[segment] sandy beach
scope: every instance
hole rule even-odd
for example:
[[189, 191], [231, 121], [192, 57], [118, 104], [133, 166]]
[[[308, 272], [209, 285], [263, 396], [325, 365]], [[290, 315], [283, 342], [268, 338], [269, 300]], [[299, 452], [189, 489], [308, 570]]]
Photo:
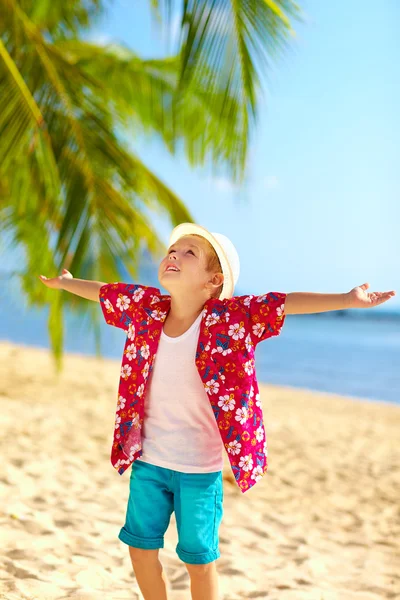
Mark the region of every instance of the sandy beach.
[[[232, 482], [226, 457], [224, 488], [224, 517], [220, 532], [221, 557], [217, 563], [220, 579], [221, 600], [263, 599], [274, 600], [374, 600], [400, 597], [400, 406], [267, 385], [261, 385], [261, 392], [269, 450], [269, 470], [263, 479], [244, 495]], [[117, 537], [124, 521], [129, 489], [130, 468], [122, 477], [111, 467], [110, 458], [120, 361], [66, 354], [64, 371], [57, 379], [49, 351], [2, 342], [0, 346], [1, 457], [2, 463], [0, 478], [1, 510], [0, 598], [11, 600], [133, 600], [142, 599], [129, 558], [128, 549]], [[171, 600], [190, 600], [188, 571], [174, 552], [178, 537], [173, 514], [160, 556], [171, 585]]]

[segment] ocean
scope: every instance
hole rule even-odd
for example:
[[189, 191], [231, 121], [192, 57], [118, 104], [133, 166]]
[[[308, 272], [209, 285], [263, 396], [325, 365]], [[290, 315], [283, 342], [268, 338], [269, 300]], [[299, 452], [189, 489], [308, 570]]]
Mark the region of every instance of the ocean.
[[[259, 344], [256, 351], [256, 365], [258, 382], [268, 383], [350, 396], [356, 399], [360, 398], [395, 403], [400, 403], [400, 313], [386, 313], [378, 308], [364, 310], [323, 313], [316, 315], [288, 315], [280, 335], [269, 339]], [[46, 348], [50, 347], [47, 329], [48, 309], [28, 309], [17, 286], [5, 284], [0, 293], [0, 340]], [[87, 315], [78, 316], [68, 312], [64, 319], [65, 339], [65, 351], [90, 355], [95, 355], [94, 333]], [[120, 360], [126, 336], [122, 330], [108, 326], [104, 321], [99, 307], [101, 322], [100, 327], [102, 356]], [[145, 277], [138, 280], [145, 285], [155, 285], [154, 278]], [[130, 277], [121, 280], [130, 281]]]

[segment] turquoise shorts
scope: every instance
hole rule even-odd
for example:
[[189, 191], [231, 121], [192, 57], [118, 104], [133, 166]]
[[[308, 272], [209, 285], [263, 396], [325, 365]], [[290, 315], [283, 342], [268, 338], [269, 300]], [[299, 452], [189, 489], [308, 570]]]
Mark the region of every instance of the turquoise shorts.
[[223, 514], [223, 494], [222, 471], [207, 473], [183, 473], [137, 460], [132, 464], [130, 480], [130, 490], [125, 523], [118, 536], [120, 540], [130, 546], [145, 549], [158, 549], [164, 547], [164, 535], [169, 525], [172, 512], [175, 512], [178, 535], [177, 554], [182, 561], [189, 564], [206, 564], [220, 558], [219, 545], [219, 529]]

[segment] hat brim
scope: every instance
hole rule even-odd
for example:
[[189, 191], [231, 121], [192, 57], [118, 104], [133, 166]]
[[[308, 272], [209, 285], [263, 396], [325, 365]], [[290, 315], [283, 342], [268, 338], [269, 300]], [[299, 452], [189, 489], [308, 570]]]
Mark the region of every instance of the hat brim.
[[191, 235], [195, 234], [204, 237], [213, 247], [219, 259], [224, 277], [224, 279], [222, 291], [219, 297], [221, 299], [233, 297], [234, 286], [233, 275], [231, 267], [225, 252], [224, 250], [216, 238], [210, 232], [200, 225], [189, 223], [183, 223], [174, 228], [171, 234], [169, 244], [172, 245], [180, 238], [187, 235]]

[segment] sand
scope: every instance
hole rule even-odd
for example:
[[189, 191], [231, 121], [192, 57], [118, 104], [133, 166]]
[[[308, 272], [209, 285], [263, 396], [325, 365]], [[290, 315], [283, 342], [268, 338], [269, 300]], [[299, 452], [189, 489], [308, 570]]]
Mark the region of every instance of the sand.
[[[232, 482], [226, 458], [224, 517], [220, 532], [221, 557], [217, 562], [221, 600], [257, 599], [280, 600], [374, 600], [400, 597], [400, 406], [267, 385], [260, 386], [269, 445], [269, 470], [263, 479], [244, 495]], [[2, 342], [0, 348], [1, 455], [0, 488], [1, 547], [0, 568], [0, 597], [8, 600], [37, 599], [112, 600], [141, 599], [126, 545], [117, 538], [124, 521], [129, 489], [130, 468], [122, 477], [111, 467], [110, 458], [120, 361], [72, 355], [65, 356], [65, 370], [57, 380], [49, 351]], [[177, 536], [174, 514], [160, 556], [171, 585], [171, 600], [190, 600], [189, 575], [175, 552]]]

